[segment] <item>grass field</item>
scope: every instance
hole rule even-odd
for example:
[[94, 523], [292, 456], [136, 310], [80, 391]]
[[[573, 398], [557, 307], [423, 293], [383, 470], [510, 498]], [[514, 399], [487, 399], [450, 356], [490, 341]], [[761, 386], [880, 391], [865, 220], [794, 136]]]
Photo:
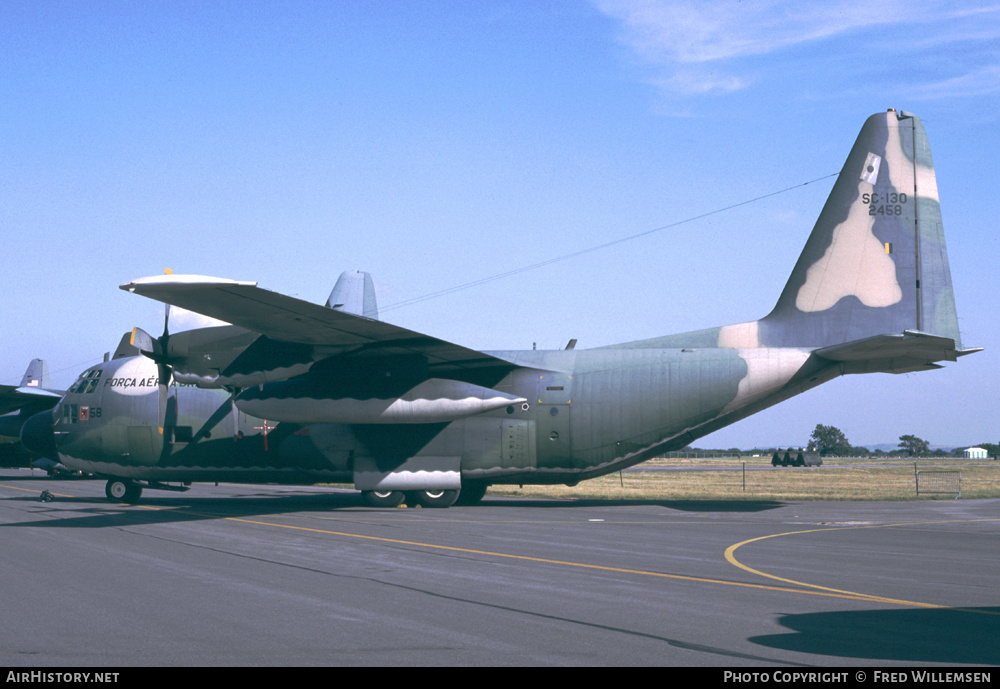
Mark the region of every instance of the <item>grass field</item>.
[[[771, 467], [769, 457], [746, 459], [653, 459], [628, 471], [582, 482], [576, 486], [491, 486], [487, 494], [547, 498], [630, 500], [867, 500], [877, 501], [929, 499], [956, 499], [960, 486], [962, 499], [1000, 497], [1000, 461], [951, 459], [825, 459], [822, 467]], [[657, 467], [678, 467], [692, 469], [728, 468], [730, 471], [649, 471]], [[916, 471], [919, 475], [920, 495], [917, 495]]]

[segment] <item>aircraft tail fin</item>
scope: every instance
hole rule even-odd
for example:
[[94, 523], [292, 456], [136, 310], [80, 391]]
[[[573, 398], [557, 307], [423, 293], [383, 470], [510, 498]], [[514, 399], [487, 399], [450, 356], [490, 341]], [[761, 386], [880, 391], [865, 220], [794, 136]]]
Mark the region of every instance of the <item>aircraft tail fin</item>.
[[954, 342], [953, 351], [961, 353], [961, 341], [942, 224], [935, 173], [926, 134], [921, 120], [911, 113], [890, 111], [871, 116], [865, 123], [774, 310], [757, 324], [760, 345], [827, 348], [889, 334], [929, 334]]
[[35, 387], [45, 389], [50, 388], [49, 373], [47, 363], [44, 359], [33, 359], [29, 364], [21, 381], [20, 387]]
[[153, 339], [147, 332], [140, 328], [136, 327], [123, 335], [112, 357], [113, 360], [138, 356], [144, 351], [153, 351]]
[[345, 271], [339, 277], [326, 303], [327, 307], [375, 320], [378, 320], [378, 312], [376, 298], [372, 279], [369, 273], [361, 271]]

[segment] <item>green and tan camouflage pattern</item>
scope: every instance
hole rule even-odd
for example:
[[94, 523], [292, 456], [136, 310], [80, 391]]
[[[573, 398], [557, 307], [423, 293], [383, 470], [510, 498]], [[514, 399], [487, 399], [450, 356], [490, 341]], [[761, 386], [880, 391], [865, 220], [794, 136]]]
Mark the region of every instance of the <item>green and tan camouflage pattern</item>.
[[[242, 283], [194, 277], [143, 279], [122, 287], [235, 324], [171, 336], [169, 353], [177, 382], [170, 386], [173, 416], [158, 436], [157, 366], [142, 356], [111, 361], [101, 369], [101, 396], [71, 391], [55, 411], [59, 456], [67, 465], [108, 475], [155, 480], [358, 480], [363, 475], [428, 474], [490, 483], [573, 483], [637, 463], [662, 452], [683, 447], [700, 437], [845, 373], [921, 371], [973, 351], [961, 346], [934, 171], [924, 127], [913, 114], [891, 111], [868, 118], [772, 312], [758, 320], [589, 350], [475, 352], [370, 319], [357, 312], [377, 313], [373, 298], [352, 297], [354, 315], [337, 314]], [[459, 381], [522, 402], [475, 415], [420, 424], [346, 423], [267, 422], [236, 409], [226, 387], [253, 385], [254, 414], [266, 417], [269, 399], [289, 410], [295, 390], [351, 390], [351, 399], [384, 397], [389, 379], [408, 403], [421, 404], [421, 384], [431, 379]], [[102, 416], [80, 416], [88, 397]], [[294, 377], [295, 386], [276, 383]]]

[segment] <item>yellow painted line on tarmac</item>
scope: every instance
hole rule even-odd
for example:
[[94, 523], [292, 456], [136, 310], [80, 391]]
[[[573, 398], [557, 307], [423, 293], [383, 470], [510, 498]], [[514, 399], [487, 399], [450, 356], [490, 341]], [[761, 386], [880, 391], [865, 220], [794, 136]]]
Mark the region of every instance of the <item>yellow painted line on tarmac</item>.
[[767, 573], [753, 568], [738, 561], [734, 554], [737, 549], [748, 544], [774, 538], [821, 532], [848, 530], [916, 526], [935, 524], [998, 521], [994, 518], [967, 520], [948, 520], [909, 522], [875, 525], [860, 525], [837, 527], [827, 527], [774, 534], [748, 539], [730, 546], [725, 552], [726, 560], [738, 568], [753, 574], [785, 583], [827, 593], [855, 599], [912, 607], [929, 608], [946, 608], [991, 615], [1000, 615], [998, 612], [972, 609], [954, 608], [950, 606], [898, 599], [837, 589], [795, 580]]
[[229, 517], [222, 517], [227, 520], [263, 526], [267, 526], [339, 536], [364, 540], [455, 552], [585, 569], [704, 583], [715, 584], [802, 594], [856, 599], [860, 596], [848, 593], [815, 591], [771, 585], [755, 584], [634, 569], [615, 567], [490, 551], [373, 536], [306, 527]]
[[[0, 484], [0, 488], [7, 488], [12, 490], [16, 490], [24, 492], [36, 493], [40, 494], [40, 491], [36, 488], [32, 488], [30, 489], [16, 486], [12, 486], [4, 484]], [[61, 497], [68, 498], [72, 498], [76, 496], [66, 494], [56, 493], [49, 491], [51, 495]]]
[[[188, 511], [161, 508], [147, 505], [134, 505], [139, 508], [154, 511], [168, 511], [241, 523], [337, 536], [348, 538], [484, 556], [584, 569], [659, 578], [824, 597], [830, 597], [924, 608], [949, 608], [950, 606], [903, 600], [831, 588], [776, 576], [752, 568], [739, 562], [733, 554], [741, 546], [766, 539], [810, 533], [851, 529], [878, 528], [972, 521], [996, 521], [998, 519], [950, 520], [842, 527], [829, 527], [781, 533], [749, 539], [733, 545], [725, 550], [725, 559], [738, 568], [753, 574], [785, 583], [795, 587], [751, 583], [608, 566], [451, 546], [315, 528]], [[1000, 615], [996, 612], [970, 609], [950, 608], [983, 614]], [[37, 492], [32, 490], [0, 484], [0, 486], [27, 492]], [[59, 497], [74, 497], [66, 494]]]
[[[211, 517], [241, 523], [351, 538], [355, 539], [445, 551], [584, 569], [694, 582], [814, 596], [843, 598], [855, 600], [873, 600], [870, 596], [848, 592], [813, 590], [806, 588], [792, 588], [781, 586], [733, 581], [608, 566], [474, 549], [360, 534], [241, 518], [216, 515], [185, 512], [191, 514]], [[150, 506], [138, 506], [145, 509], [156, 510], [162, 509]]]

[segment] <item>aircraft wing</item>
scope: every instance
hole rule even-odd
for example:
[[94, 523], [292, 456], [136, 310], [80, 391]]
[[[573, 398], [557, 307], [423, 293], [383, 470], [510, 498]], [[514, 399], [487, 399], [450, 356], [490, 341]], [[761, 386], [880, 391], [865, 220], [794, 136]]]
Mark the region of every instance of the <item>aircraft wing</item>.
[[121, 285], [121, 289], [224, 321], [265, 336], [274, 341], [321, 348], [354, 355], [418, 355], [425, 358], [428, 367], [438, 375], [453, 375], [487, 368], [513, 370], [516, 365], [492, 356], [384, 322], [329, 308], [259, 288], [256, 283], [193, 275], [166, 275], [138, 279]]
[[35, 387], [23, 386], [0, 385], [0, 415], [26, 408], [36, 413], [54, 407], [60, 400], [64, 393]]

